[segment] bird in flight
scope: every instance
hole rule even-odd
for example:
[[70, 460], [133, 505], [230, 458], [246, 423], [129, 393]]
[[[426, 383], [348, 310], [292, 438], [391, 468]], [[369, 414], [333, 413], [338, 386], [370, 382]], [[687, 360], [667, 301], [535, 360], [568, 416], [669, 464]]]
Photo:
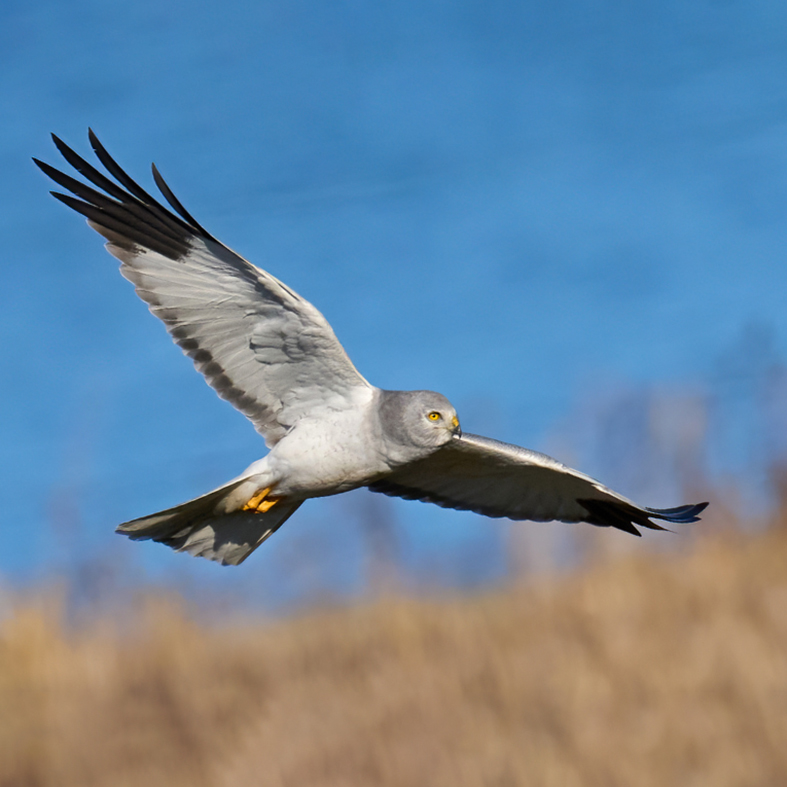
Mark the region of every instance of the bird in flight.
[[88, 224], [107, 240], [106, 249], [121, 262], [120, 271], [217, 393], [246, 416], [265, 440], [270, 451], [237, 477], [214, 490], [172, 508], [118, 525], [117, 531], [135, 540], [151, 539], [183, 552], [236, 566], [273, 533], [309, 498], [333, 495], [361, 487], [385, 494], [513, 520], [584, 522], [640, 535], [638, 527], [665, 530], [653, 520], [682, 524], [696, 521], [708, 503], [661, 509], [641, 507], [593, 479], [541, 453], [461, 431], [456, 411], [445, 396], [431, 391], [388, 391], [373, 386], [357, 371], [322, 313], [285, 284], [245, 260], [207, 232], [178, 201], [153, 164], [153, 179], [172, 211], [141, 188], [111, 157], [91, 129], [88, 139], [105, 175], [52, 134], [58, 152], [91, 186], [34, 158], [41, 170], [70, 194], [51, 192], [56, 198], [87, 218]]

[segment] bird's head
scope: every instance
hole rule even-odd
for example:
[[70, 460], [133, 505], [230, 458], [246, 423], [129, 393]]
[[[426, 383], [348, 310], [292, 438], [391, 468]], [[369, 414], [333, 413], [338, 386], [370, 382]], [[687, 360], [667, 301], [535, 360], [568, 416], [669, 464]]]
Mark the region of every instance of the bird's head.
[[403, 446], [431, 451], [446, 444], [456, 437], [461, 437], [461, 430], [455, 408], [451, 404], [442, 394], [430, 391], [381, 391], [380, 418], [384, 436], [389, 440]]

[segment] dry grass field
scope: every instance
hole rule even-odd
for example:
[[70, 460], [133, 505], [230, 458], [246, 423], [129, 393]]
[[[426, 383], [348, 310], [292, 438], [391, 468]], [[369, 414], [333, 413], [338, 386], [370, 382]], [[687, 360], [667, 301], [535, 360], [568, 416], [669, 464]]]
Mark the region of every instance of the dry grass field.
[[687, 544], [683, 554], [636, 555], [604, 560], [578, 573], [476, 596], [434, 600], [388, 599], [276, 621], [197, 623], [175, 602], [147, 601], [132, 621], [100, 620], [78, 628], [64, 626], [50, 603], [19, 600], [0, 624], [0, 786], [5, 787], [104, 786], [189, 787], [262, 785], [304, 787], [529, 785], [621, 787], [787, 785], [787, 528], [778, 526], [759, 536], [732, 535]]

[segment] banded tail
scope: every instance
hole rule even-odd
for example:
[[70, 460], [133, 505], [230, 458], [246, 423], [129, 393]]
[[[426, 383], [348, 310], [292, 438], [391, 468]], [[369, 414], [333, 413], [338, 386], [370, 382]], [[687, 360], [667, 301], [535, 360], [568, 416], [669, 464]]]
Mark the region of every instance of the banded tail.
[[281, 499], [264, 511], [244, 508], [249, 496], [242, 487], [250, 480], [246, 477], [234, 480], [206, 494], [171, 508], [121, 524], [116, 528], [116, 532], [126, 535], [133, 540], [151, 540], [165, 544], [175, 550], [210, 559], [225, 565], [238, 565], [292, 515], [303, 501], [289, 501]]

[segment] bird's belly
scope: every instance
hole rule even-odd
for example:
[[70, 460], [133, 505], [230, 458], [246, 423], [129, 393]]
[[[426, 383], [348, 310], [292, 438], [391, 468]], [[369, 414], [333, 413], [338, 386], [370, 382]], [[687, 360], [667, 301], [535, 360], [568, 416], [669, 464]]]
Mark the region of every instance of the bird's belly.
[[352, 433], [340, 440], [335, 436], [342, 431], [318, 426], [314, 428], [296, 428], [276, 445], [270, 455], [279, 480], [273, 493], [280, 496], [314, 497], [334, 494], [363, 486], [388, 471], [388, 466], [382, 462], [378, 454], [361, 435]]

